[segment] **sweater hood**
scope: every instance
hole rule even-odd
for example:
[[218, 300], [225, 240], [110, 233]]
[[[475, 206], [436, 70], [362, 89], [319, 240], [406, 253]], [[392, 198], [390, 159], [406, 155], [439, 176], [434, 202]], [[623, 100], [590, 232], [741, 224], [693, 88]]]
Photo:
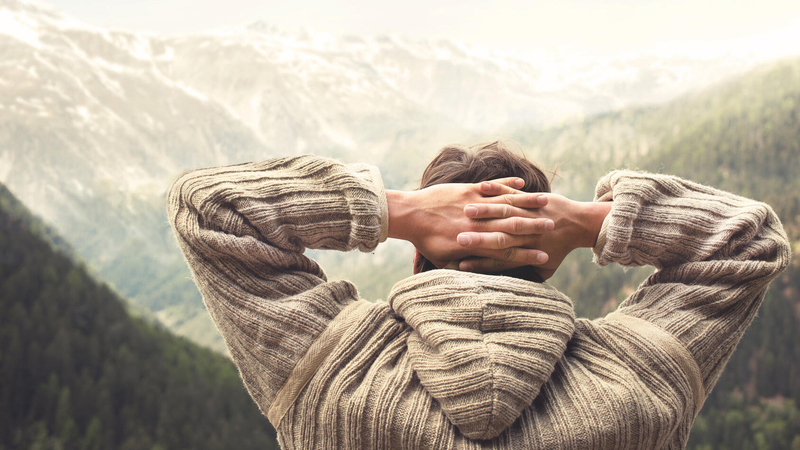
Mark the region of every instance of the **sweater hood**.
[[567, 297], [548, 285], [511, 278], [445, 270], [435, 270], [413, 276], [396, 284], [389, 297], [390, 307], [412, 327], [407, 344], [412, 366], [422, 385], [439, 404], [450, 421], [466, 436], [472, 439], [492, 439], [512, 424], [537, 396], [543, 384], [549, 379], [574, 332], [574, 311], [572, 303]]

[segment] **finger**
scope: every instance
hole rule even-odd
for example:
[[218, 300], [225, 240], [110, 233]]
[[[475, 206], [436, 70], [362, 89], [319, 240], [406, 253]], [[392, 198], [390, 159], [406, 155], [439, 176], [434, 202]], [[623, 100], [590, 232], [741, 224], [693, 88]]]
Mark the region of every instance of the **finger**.
[[[463, 211], [466, 216], [475, 219], [498, 219], [512, 217], [522, 217], [533, 218], [539, 216], [539, 213], [532, 211], [537, 208], [525, 208], [513, 206], [506, 203], [476, 203], [466, 205]], [[546, 197], [538, 197], [541, 199], [546, 199]]]
[[475, 251], [484, 250], [501, 250], [513, 247], [519, 247], [529, 244], [530, 237], [526, 236], [519, 236], [501, 232], [466, 232], [460, 233], [457, 237], [457, 241], [460, 245], [474, 249]]
[[475, 256], [497, 259], [503, 261], [519, 263], [526, 265], [540, 265], [546, 263], [550, 257], [544, 252], [534, 248], [527, 248], [511, 244], [519, 243], [521, 246], [527, 237], [509, 235], [502, 233], [462, 233], [458, 235], [457, 240], [462, 246], [470, 247], [470, 252]]
[[505, 261], [489, 258], [470, 258], [460, 262], [458, 269], [462, 271], [466, 271], [478, 273], [496, 273], [515, 268], [525, 266], [525, 264]]
[[519, 193], [505, 194], [488, 197], [484, 199], [486, 203], [501, 204], [505, 204], [520, 208], [540, 208], [548, 204], [548, 198], [546, 193]]
[[469, 204], [464, 207], [464, 214], [468, 217], [475, 219], [495, 219], [506, 218], [514, 216], [524, 216], [528, 215], [526, 210], [521, 208], [517, 208], [507, 204]]
[[500, 178], [486, 181], [489, 183], [498, 183], [506, 186], [516, 190], [520, 189], [525, 186], [525, 182], [522, 178], [516, 177], [507, 177], [503, 178]]
[[546, 233], [553, 230], [555, 225], [553, 220], [545, 218], [531, 218], [514, 216], [509, 218], [491, 219], [473, 221], [472, 228], [474, 231], [483, 233], [492, 232], [498, 232], [521, 236], [538, 235]]
[[448, 262], [448, 264], [441, 268], [444, 269], [455, 270], [459, 270], [459, 266], [460, 260], [452, 260]]
[[549, 257], [546, 253], [540, 250], [517, 247], [512, 247], [499, 250], [486, 251], [479, 255], [504, 261], [520, 263], [528, 265], [539, 265], [544, 264], [548, 261]]
[[[546, 218], [531, 218], [514, 216], [506, 218], [477, 220], [472, 222], [471, 227], [472, 234], [483, 233], [505, 233], [513, 235], [535, 237], [535, 235], [541, 235], [553, 230], [555, 227], [554, 221]], [[513, 246], [518, 246], [515, 242]]]
[[[532, 264], [521, 262], [511, 261], [501, 258], [497, 258], [491, 256], [487, 257], [468, 258], [459, 263], [459, 270], [480, 273], [495, 273], [514, 268], [525, 266], [535, 266], [536, 264]], [[546, 261], [546, 254], [542, 262], [538, 264], [544, 264]]]
[[524, 186], [524, 182], [521, 178], [513, 177], [511, 178], [506, 178], [482, 182], [478, 185], [482, 195], [487, 196], [495, 196], [507, 194], [518, 194], [524, 192], [517, 189]]
[[546, 194], [524, 194], [509, 196], [503, 196], [487, 198], [488, 203], [469, 204], [465, 206], [464, 212], [467, 217], [476, 218], [502, 218], [514, 216], [519, 216], [523, 217], [531, 215], [526, 210], [538, 208], [545, 206], [548, 202]]

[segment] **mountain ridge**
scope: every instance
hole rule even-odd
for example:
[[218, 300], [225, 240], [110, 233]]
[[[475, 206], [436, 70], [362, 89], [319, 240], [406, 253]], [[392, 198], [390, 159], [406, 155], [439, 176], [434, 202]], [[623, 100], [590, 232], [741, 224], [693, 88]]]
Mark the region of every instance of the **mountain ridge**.
[[[666, 86], [682, 81], [678, 74], [697, 68], [698, 77], [726, 66], [647, 56], [629, 63], [621, 62], [605, 75], [602, 63], [559, 76], [570, 63], [558, 61], [551, 67], [494, 55], [458, 43], [417, 41], [400, 37], [341, 37], [310, 31], [293, 35], [261, 23], [201, 34], [167, 36], [86, 26], [51, 7], [28, 1], [4, 0], [0, 4], [0, 44], [7, 57], [0, 66], [0, 179], [36, 213], [59, 229], [80, 255], [122, 294], [155, 313], [175, 331], [219, 350], [223, 350], [164, 217], [164, 194], [171, 181], [185, 170], [308, 152], [379, 166], [388, 188], [409, 189], [434, 151], [446, 143], [488, 141], [499, 134], [518, 136], [514, 121], [523, 120], [539, 124], [561, 117], [559, 111], [584, 114], [627, 102], [626, 98], [658, 98], [661, 78]], [[393, 261], [392, 253], [408, 253], [405, 247], [388, 245], [378, 251], [381, 261]], [[362, 274], [352, 277], [365, 280], [374, 266], [348, 254]], [[632, 77], [644, 80], [616, 97], [614, 86]], [[332, 262], [332, 277], [352, 276], [337, 269], [342, 256], [316, 255]], [[384, 291], [365, 281], [362, 288], [367, 298], [380, 298]], [[402, 273], [399, 262], [380, 268], [383, 274]], [[546, 155], [553, 150], [534, 143], [532, 155]], [[506, 128], [472, 130], [502, 123]]]

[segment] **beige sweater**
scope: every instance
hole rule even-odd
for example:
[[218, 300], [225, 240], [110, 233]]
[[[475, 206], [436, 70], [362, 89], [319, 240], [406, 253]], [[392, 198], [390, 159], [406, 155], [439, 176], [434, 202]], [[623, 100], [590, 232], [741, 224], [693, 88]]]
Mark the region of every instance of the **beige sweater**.
[[327, 280], [320, 266], [302, 254], [306, 248], [371, 251], [387, 237], [388, 217], [384, 190], [378, 170], [364, 165], [345, 165], [319, 157], [307, 156], [193, 171], [177, 180], [168, 197], [168, 215], [208, 308], [254, 401], [274, 423], [283, 449], [683, 449], [696, 414], [757, 311], [770, 281], [788, 265], [790, 252], [782, 226], [770, 206], [670, 176], [615, 171], [598, 182], [597, 201], [614, 201], [595, 250], [598, 265], [654, 266], [657, 270], [612, 315], [596, 320], [575, 319], [571, 300], [550, 286], [517, 279], [440, 270], [415, 275], [396, 284], [385, 302], [364, 304], [351, 282]]

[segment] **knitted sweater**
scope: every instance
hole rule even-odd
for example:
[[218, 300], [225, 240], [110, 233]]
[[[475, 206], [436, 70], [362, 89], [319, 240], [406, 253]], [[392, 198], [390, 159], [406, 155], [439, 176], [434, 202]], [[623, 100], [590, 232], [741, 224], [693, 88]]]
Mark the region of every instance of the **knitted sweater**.
[[790, 253], [783, 227], [769, 206], [671, 176], [616, 171], [599, 180], [596, 201], [614, 201], [594, 250], [598, 265], [653, 266], [657, 270], [609, 316], [595, 320], [575, 319], [571, 300], [550, 286], [512, 278], [442, 270], [420, 273], [397, 283], [384, 301], [365, 303], [348, 281], [329, 281], [317, 263], [302, 254], [306, 248], [371, 251], [387, 237], [389, 217], [380, 172], [367, 165], [344, 165], [321, 157], [305, 156], [194, 171], [181, 176], [168, 195], [168, 216], [208, 309], [226, 343], [250, 395], [275, 426], [283, 449], [684, 449], [694, 418], [758, 309], [770, 281], [787, 266]]

